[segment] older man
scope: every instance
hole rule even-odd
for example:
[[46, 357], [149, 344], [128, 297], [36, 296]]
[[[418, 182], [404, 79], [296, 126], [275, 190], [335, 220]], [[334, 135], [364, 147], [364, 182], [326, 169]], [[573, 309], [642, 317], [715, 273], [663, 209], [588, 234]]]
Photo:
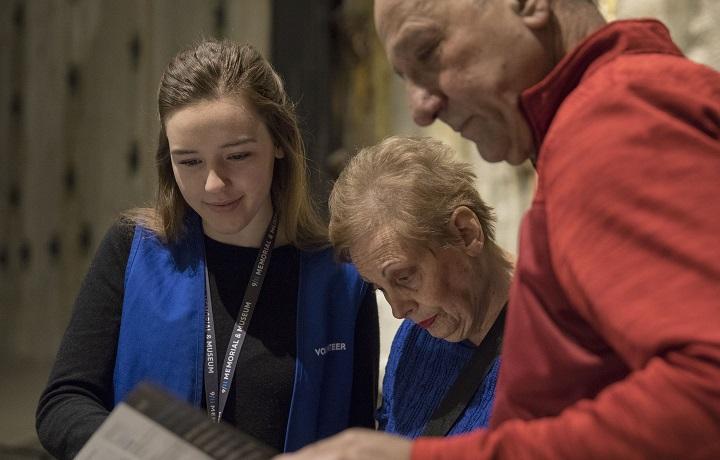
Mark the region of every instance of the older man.
[[381, 434], [359, 431], [347, 432], [303, 451], [311, 458], [411, 458], [415, 459], [564, 458], [720, 458], [720, 137], [720, 74], [684, 59], [662, 24], [649, 20], [605, 23], [591, 0], [375, 0], [375, 23], [392, 65], [406, 81], [415, 122], [424, 126], [439, 118], [474, 143], [485, 160], [518, 164], [529, 158], [535, 163], [539, 177], [536, 197], [522, 224], [519, 258], [511, 294], [496, 405], [490, 428], [452, 439], [421, 438], [411, 443]]

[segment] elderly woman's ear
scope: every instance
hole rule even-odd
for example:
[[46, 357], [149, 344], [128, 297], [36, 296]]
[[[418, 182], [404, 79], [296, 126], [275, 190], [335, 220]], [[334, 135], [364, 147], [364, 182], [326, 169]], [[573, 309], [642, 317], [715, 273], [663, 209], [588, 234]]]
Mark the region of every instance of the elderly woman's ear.
[[449, 229], [452, 235], [459, 237], [463, 245], [463, 249], [470, 257], [478, 256], [481, 254], [484, 244], [484, 234], [478, 217], [471, 209], [466, 206], [460, 206], [452, 213], [449, 223]]

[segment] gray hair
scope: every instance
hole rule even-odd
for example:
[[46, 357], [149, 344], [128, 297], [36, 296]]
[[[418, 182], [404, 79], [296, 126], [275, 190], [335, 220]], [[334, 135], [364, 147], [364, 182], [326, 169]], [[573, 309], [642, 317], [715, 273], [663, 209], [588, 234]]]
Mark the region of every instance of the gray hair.
[[468, 206], [477, 216], [484, 234], [486, 249], [497, 248], [494, 242], [494, 218], [492, 210], [482, 200], [474, 185], [476, 177], [470, 164], [456, 160], [452, 149], [441, 142], [430, 138], [410, 137], [390, 137], [380, 143], [360, 150], [351, 160], [339, 177], [332, 190], [329, 203], [330, 215], [329, 236], [340, 260], [351, 261], [350, 248], [354, 243], [383, 228], [390, 228], [404, 243], [426, 246], [433, 244], [443, 247], [458, 243], [458, 237], [450, 233], [448, 224], [453, 213], [459, 206]]

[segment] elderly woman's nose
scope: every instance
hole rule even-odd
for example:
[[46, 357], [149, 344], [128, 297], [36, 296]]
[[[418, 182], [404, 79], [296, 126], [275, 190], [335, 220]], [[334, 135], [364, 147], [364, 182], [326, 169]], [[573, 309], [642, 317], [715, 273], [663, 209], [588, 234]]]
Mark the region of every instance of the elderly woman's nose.
[[417, 305], [412, 299], [400, 297], [399, 296], [392, 299], [388, 299], [394, 317], [398, 319], [404, 319]]

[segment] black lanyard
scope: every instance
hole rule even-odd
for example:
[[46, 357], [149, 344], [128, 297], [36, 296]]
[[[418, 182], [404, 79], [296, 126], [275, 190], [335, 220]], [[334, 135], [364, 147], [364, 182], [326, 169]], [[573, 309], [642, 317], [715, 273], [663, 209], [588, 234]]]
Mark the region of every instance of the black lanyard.
[[[275, 212], [265, 234], [264, 240], [255, 262], [235, 324], [234, 330], [228, 344], [223, 367], [218, 369], [216, 365], [215, 352], [215, 331], [207, 265], [205, 269], [205, 306], [206, 328], [205, 342], [206, 346], [205, 355], [205, 382], [206, 404], [208, 413], [214, 422], [220, 422], [226, 404], [230, 388], [235, 372], [238, 356], [243, 345], [252, 315], [267, 271], [278, 226], [278, 218]], [[221, 378], [217, 378], [220, 372]]]
[[485, 380], [494, 360], [500, 353], [505, 320], [506, 303], [486, 336], [476, 350], [471, 358], [463, 368], [443, 399], [436, 407], [421, 436], [446, 436], [466, 409], [474, 395]]

